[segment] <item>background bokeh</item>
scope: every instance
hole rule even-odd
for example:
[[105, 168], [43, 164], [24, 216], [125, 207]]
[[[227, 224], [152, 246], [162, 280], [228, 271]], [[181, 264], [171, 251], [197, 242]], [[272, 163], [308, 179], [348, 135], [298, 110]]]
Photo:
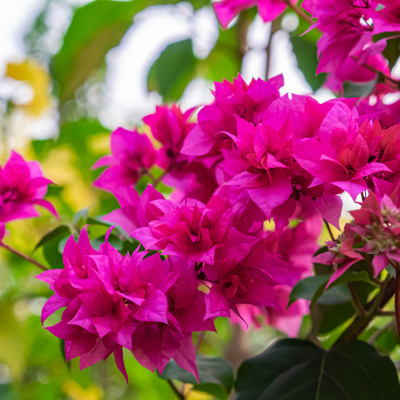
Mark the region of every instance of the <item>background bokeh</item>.
[[[100, 173], [90, 169], [94, 162], [109, 151], [109, 132], [119, 126], [130, 128], [139, 124], [143, 116], [153, 112], [156, 104], [178, 101], [184, 109], [210, 102], [213, 81], [230, 80], [240, 72], [248, 83], [253, 77], [266, 78], [267, 64], [269, 77], [283, 72], [285, 80], [284, 93], [311, 94], [321, 102], [336, 96], [323, 86], [324, 76], [315, 77], [317, 32], [299, 36], [304, 30], [296, 15], [289, 11], [273, 26], [263, 23], [254, 10], [243, 12], [227, 31], [221, 31], [207, 0], [178, 1], [170, 0], [97, 1], [73, 0], [15, 0], [0, 2], [0, 162], [5, 161], [12, 147], [29, 159], [40, 160], [46, 177], [56, 184], [50, 188], [48, 196], [61, 215], [61, 223], [67, 226], [79, 222], [81, 214], [102, 215], [117, 207], [116, 200], [110, 194], [94, 189], [90, 184]], [[126, 362], [130, 383], [128, 387], [111, 359], [80, 372], [76, 361], [65, 364], [60, 341], [41, 327], [40, 314], [43, 305], [50, 293], [45, 284], [35, 279], [36, 270], [30, 264], [2, 250], [0, 254], [0, 400], [61, 399], [83, 400], [116, 399], [170, 399], [175, 398], [167, 383], [141, 366], [127, 353]], [[218, 335], [207, 333], [200, 350], [206, 354], [224, 355], [236, 367], [242, 360], [263, 348], [281, 334], [268, 327], [242, 332], [238, 326], [230, 326], [228, 320], [217, 320]], [[42, 236], [61, 224], [49, 213], [44, 211], [40, 218], [8, 224], [11, 235], [5, 240], [24, 253], [31, 254]], [[60, 265], [65, 232], [50, 240], [33, 254], [44, 264]], [[193, 391], [188, 398], [192, 400], [211, 398]], [[100, 225], [91, 234], [101, 237], [107, 228]], [[48, 320], [49, 325], [57, 321], [57, 315]], [[302, 51], [293, 53], [292, 43]], [[274, 34], [270, 43], [271, 28]]]

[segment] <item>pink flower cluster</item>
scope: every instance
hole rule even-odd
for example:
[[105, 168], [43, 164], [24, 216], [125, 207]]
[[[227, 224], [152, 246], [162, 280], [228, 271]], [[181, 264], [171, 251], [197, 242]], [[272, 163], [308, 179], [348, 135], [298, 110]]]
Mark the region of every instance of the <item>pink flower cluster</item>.
[[48, 185], [52, 182], [43, 176], [39, 163], [35, 161], [29, 162], [25, 161], [18, 153], [12, 151], [11, 155], [4, 167], [0, 167], [0, 233], [0, 241], [4, 235], [4, 224], [14, 220], [31, 218], [39, 216], [39, 214], [34, 207], [37, 205], [47, 209], [58, 218], [57, 212], [51, 203], [44, 199]]
[[[171, 357], [183, 368], [196, 375], [192, 331], [213, 330], [213, 320], [218, 317], [229, 317], [242, 324], [265, 322], [294, 337], [297, 333], [309, 304], [299, 301], [287, 309], [289, 292], [299, 280], [312, 274], [312, 259], [324, 219], [338, 227], [343, 203], [338, 195], [347, 191], [354, 199], [368, 191], [379, 193], [398, 184], [400, 152], [398, 125], [384, 129], [376, 118], [360, 113], [355, 99], [337, 99], [321, 104], [309, 96], [281, 96], [279, 90], [284, 83], [281, 75], [267, 81], [253, 80], [248, 84], [239, 76], [232, 82], [216, 83], [213, 103], [200, 109], [196, 122], [188, 121], [194, 110], [183, 113], [177, 105], [157, 107], [156, 112], [143, 120], [151, 128], [152, 140], [145, 134], [119, 129], [111, 135], [112, 155], [104, 157], [95, 166], [108, 166], [94, 184], [113, 193], [122, 206], [102, 218], [118, 225], [141, 243], [145, 250], [160, 251], [167, 260], [161, 261], [159, 254], [148, 257], [145, 251], [122, 255], [105, 242], [97, 252], [90, 245], [86, 231], [82, 232], [78, 245], [71, 237], [64, 253], [65, 270], [45, 273], [40, 277], [50, 284], [55, 293], [43, 310], [44, 319], [60, 307], [67, 306], [60, 323], [47, 329], [66, 341], [67, 358], [81, 356], [81, 367], [85, 367], [113, 353], [123, 374], [122, 346], [129, 349], [141, 364], [153, 371], [156, 367], [161, 372]], [[339, 241], [327, 243], [331, 251], [321, 255], [319, 261], [339, 266], [330, 283], [363, 256], [352, 248], [363, 234], [360, 221], [357, 230], [348, 225]], [[176, 189], [167, 199], [155, 188], [160, 181]], [[144, 177], [153, 181], [140, 196], [134, 186]], [[266, 231], [265, 220], [273, 220], [276, 231]], [[374, 241], [365, 244], [371, 252], [378, 251]], [[162, 171], [159, 179], [153, 176], [155, 164]], [[388, 218], [387, 210], [378, 217]], [[389, 260], [393, 253], [383, 252]]]
[[[298, 7], [296, 0], [290, 0], [291, 7], [302, 17], [306, 18], [312, 25], [310, 29], [316, 28], [323, 33], [318, 42], [318, 52], [319, 62], [316, 73], [330, 73], [325, 85], [335, 92], [341, 92], [343, 88], [343, 82], [348, 81], [362, 83], [373, 81], [377, 76], [378, 71], [389, 77], [391, 75], [387, 60], [382, 54], [388, 40], [394, 37], [388, 37], [387, 33], [400, 31], [400, 2], [396, 0], [384, 0], [380, 1], [364, 0], [306, 0], [301, 3], [302, 8], [311, 14], [312, 19]], [[223, 28], [227, 29], [228, 25], [242, 10], [256, 6], [260, 15], [264, 22], [269, 22], [279, 17], [288, 7], [289, 1], [283, 0], [220, 0], [212, 3], [215, 12]], [[376, 35], [386, 34], [384, 39]]]
[[82, 230], [77, 244], [73, 236], [69, 238], [63, 253], [64, 269], [53, 269], [40, 274], [38, 278], [47, 283], [55, 293], [46, 303], [42, 311], [42, 323], [57, 310], [65, 306], [60, 323], [46, 328], [54, 335], [64, 340], [67, 361], [80, 356], [80, 367], [85, 368], [113, 354], [117, 366], [127, 379], [123, 358], [123, 347], [129, 349], [143, 366], [153, 371], [157, 368], [161, 372], [171, 358], [198, 377], [195, 361], [195, 351], [192, 340], [192, 331], [215, 330], [212, 318], [207, 317], [203, 291], [199, 291], [195, 269], [188, 269], [186, 263], [172, 256], [163, 262], [159, 254], [149, 256], [146, 252], [136, 252], [123, 256], [107, 242], [111, 228], [106, 237], [106, 241], [97, 251], [92, 247], [86, 230]]
[[[284, 1], [280, 0], [219, 0], [212, 3], [214, 9], [219, 21], [224, 29], [226, 29], [231, 21], [243, 10], [256, 6], [260, 15], [264, 22], [268, 22], [274, 20], [286, 10], [287, 6]], [[296, 4], [298, 0], [290, 0], [291, 4]]]
[[[344, 232], [339, 238], [338, 242], [328, 242], [328, 251], [315, 257], [313, 261], [333, 265], [335, 270], [329, 282], [327, 287], [338, 278], [355, 263], [363, 259], [362, 252], [370, 253], [372, 259], [371, 266], [374, 278], [378, 277], [382, 270], [391, 263], [397, 270], [400, 259], [400, 243], [399, 239], [400, 229], [400, 214], [399, 183], [394, 184], [378, 179], [373, 179], [374, 191], [371, 190], [369, 196], [364, 200], [360, 209], [350, 212], [355, 220], [350, 224], [346, 224]], [[352, 249], [356, 243], [357, 247]]]

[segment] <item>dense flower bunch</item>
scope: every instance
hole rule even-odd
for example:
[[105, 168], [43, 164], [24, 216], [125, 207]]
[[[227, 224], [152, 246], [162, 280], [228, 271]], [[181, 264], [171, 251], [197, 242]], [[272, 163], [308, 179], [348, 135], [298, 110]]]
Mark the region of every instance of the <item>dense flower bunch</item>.
[[[361, 82], [368, 82], [374, 80], [379, 72], [390, 79], [391, 75], [387, 60], [382, 54], [388, 40], [394, 37], [388, 36], [390, 32], [398, 32], [400, 28], [400, 5], [399, 1], [385, 0], [377, 2], [369, 0], [305, 0], [300, 5], [308, 14], [298, 7], [296, 0], [218, 0], [212, 3], [216, 14], [224, 30], [235, 16], [243, 10], [257, 5], [259, 13], [264, 22], [272, 21], [281, 15], [289, 5], [300, 17], [305, 18], [311, 25], [310, 29], [316, 28], [323, 33], [317, 44], [319, 61], [316, 73], [329, 73], [325, 85], [335, 92], [340, 92], [344, 81]], [[393, 90], [393, 85], [389, 85], [387, 93]]]
[[[183, 113], [177, 105], [157, 107], [156, 112], [144, 118], [146, 134], [119, 128], [111, 136], [111, 154], [98, 161], [94, 167], [107, 167], [93, 184], [113, 193], [122, 206], [101, 218], [118, 225], [142, 245], [132, 254], [122, 255], [106, 241], [97, 252], [91, 247], [87, 233], [83, 229], [77, 243], [70, 237], [64, 252], [65, 269], [46, 272], [40, 276], [56, 292], [43, 309], [43, 320], [60, 307], [66, 307], [60, 323], [47, 329], [66, 342], [67, 359], [80, 356], [82, 369], [113, 354], [118, 366], [126, 377], [121, 348], [128, 348], [141, 364], [153, 371], [157, 368], [161, 372], [172, 357], [181, 367], [197, 375], [192, 332], [214, 329], [213, 320], [218, 317], [227, 317], [242, 325], [266, 323], [296, 337], [304, 314], [308, 313], [308, 302], [300, 299], [287, 308], [290, 291], [299, 280], [312, 275], [312, 262], [324, 219], [338, 228], [342, 205], [339, 194], [347, 192], [355, 199], [369, 191], [370, 195], [360, 210], [353, 213], [355, 221], [347, 225], [342, 236], [327, 243], [329, 250], [313, 260], [334, 266], [334, 271], [328, 286], [368, 252], [372, 255], [376, 275], [390, 262], [399, 261], [397, 192], [400, 151], [400, 126], [382, 127], [378, 118], [360, 113], [355, 99], [337, 99], [321, 104], [309, 96], [281, 96], [279, 90], [283, 85], [283, 76], [278, 76], [267, 81], [253, 80], [248, 85], [240, 75], [231, 82], [216, 83], [213, 103], [200, 109], [196, 123], [192, 119], [193, 109]], [[160, 182], [174, 189], [168, 199], [156, 189]], [[139, 195], [136, 184], [149, 179], [153, 182]], [[275, 231], [267, 231], [264, 224], [266, 220], [274, 221]]]
[[[334, 265], [335, 270], [329, 282], [328, 286], [338, 278], [355, 263], [363, 259], [362, 253], [369, 253], [372, 259], [373, 277], [378, 277], [382, 270], [390, 264], [396, 269], [400, 259], [400, 244], [399, 240], [400, 228], [400, 202], [398, 194], [399, 184], [394, 185], [378, 179], [374, 179], [375, 191], [371, 191], [368, 197], [364, 200], [360, 209], [350, 212], [355, 220], [350, 224], [346, 224], [344, 232], [339, 238], [338, 242], [328, 242], [329, 252], [318, 255], [313, 260], [317, 262]], [[352, 249], [356, 243], [357, 247]]]
[[42, 312], [42, 322], [61, 307], [66, 307], [61, 322], [47, 329], [56, 336], [64, 340], [67, 360], [80, 356], [80, 367], [85, 368], [113, 354], [118, 367], [127, 379], [123, 358], [122, 347], [129, 349], [141, 364], [153, 371], [157, 368], [161, 373], [171, 357], [182, 367], [198, 376], [195, 361], [195, 352], [191, 336], [194, 331], [215, 330], [212, 318], [206, 317], [205, 296], [198, 288], [196, 273], [180, 260], [172, 257], [162, 261], [159, 254], [149, 255], [145, 252], [136, 252], [123, 256], [108, 243], [108, 232], [105, 243], [97, 251], [91, 246], [86, 229], [82, 230], [77, 244], [72, 235], [68, 240], [63, 254], [64, 270], [55, 269], [44, 272], [38, 278], [48, 283], [55, 293], [46, 303]]

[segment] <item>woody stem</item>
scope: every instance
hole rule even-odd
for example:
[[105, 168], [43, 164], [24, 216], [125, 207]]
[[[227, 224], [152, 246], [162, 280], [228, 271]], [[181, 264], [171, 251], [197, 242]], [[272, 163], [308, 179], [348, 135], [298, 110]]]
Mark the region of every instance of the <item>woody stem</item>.
[[330, 236], [333, 242], [334, 241], [335, 241], [331, 228], [328, 222], [324, 219], [325, 226], [326, 226]]
[[364, 308], [362, 304], [359, 299], [353, 284], [352, 282], [348, 282], [348, 287], [349, 287], [352, 298], [357, 310], [359, 311], [360, 315], [366, 315], [367, 313]]
[[170, 386], [179, 400], [185, 400], [185, 396], [181, 393], [179, 391], [175, 385], [170, 378], [169, 380], [168, 378], [167, 382]]
[[311, 25], [312, 25], [316, 22], [308, 15], [295, 4], [292, 4], [290, 0], [283, 0], [288, 6], [289, 7], [297, 14]]
[[12, 253], [25, 260], [38, 267], [44, 271], [47, 271], [49, 268], [46, 267], [34, 259], [5, 244], [1, 242], [0, 243], [0, 247], [2, 247]]

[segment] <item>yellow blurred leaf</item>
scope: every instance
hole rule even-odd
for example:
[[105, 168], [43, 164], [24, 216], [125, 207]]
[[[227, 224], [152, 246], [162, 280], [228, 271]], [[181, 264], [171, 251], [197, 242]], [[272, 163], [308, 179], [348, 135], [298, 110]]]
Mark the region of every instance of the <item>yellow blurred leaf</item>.
[[16, 105], [25, 111], [28, 115], [38, 116], [42, 115], [50, 106], [50, 78], [47, 70], [34, 60], [32, 59], [27, 59], [20, 63], [8, 63], [6, 69], [6, 76], [28, 84], [33, 88], [33, 98], [25, 105]]
[[64, 381], [62, 388], [65, 393], [73, 400], [102, 400], [102, 391], [100, 387], [93, 385], [86, 389], [82, 388], [78, 383], [71, 379], [68, 379]]
[[2, 303], [0, 306], [1, 323], [0, 324], [0, 363], [4, 363], [9, 367], [11, 374], [12, 380], [19, 380], [22, 376], [25, 368], [24, 357], [24, 341], [21, 333], [21, 329], [15, 316], [12, 305], [7, 303]]

